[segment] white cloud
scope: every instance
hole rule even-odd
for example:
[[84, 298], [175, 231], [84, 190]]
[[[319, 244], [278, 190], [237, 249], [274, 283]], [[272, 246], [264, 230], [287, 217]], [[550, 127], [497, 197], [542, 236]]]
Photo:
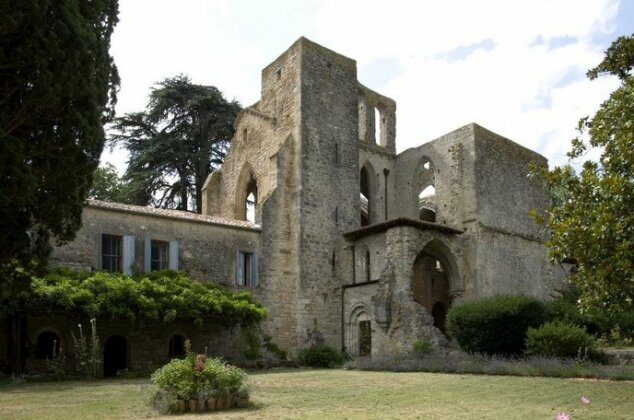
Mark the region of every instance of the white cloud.
[[173, 1], [121, 0], [120, 20], [111, 49], [123, 78], [117, 112], [138, 111], [145, 106], [149, 89], [155, 82], [178, 73], [188, 74], [195, 82], [216, 85], [230, 98], [236, 98], [246, 105], [259, 99], [261, 69], [273, 60], [301, 35], [357, 60], [361, 83], [397, 100], [397, 148], [402, 150], [432, 139], [470, 122], [476, 122], [547, 156], [554, 163], [561, 163], [579, 117], [590, 114], [616, 85], [611, 80], [587, 81], [585, 71], [599, 62], [607, 45], [597, 44], [595, 40], [613, 30], [619, 3], [613, 0], [561, 1], [456, 0], [437, 2], [426, 1], [328, 0], [295, 1], [199, 0]]

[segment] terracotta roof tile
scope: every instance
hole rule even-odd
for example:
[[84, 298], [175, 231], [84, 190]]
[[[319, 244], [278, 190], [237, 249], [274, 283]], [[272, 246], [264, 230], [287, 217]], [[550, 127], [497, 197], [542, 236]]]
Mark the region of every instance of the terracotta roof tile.
[[151, 216], [175, 219], [230, 227], [260, 231], [261, 227], [258, 225], [248, 221], [223, 218], [209, 215], [205, 215], [187, 211], [155, 208], [144, 206], [133, 205], [95, 200], [87, 200], [86, 205], [89, 207]]

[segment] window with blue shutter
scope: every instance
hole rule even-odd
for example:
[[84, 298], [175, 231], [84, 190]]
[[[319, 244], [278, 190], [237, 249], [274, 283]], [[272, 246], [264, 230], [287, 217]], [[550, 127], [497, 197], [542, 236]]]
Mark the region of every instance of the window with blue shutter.
[[134, 236], [124, 235], [123, 238], [123, 256], [122, 260], [123, 264], [123, 272], [128, 275], [132, 275], [134, 267], [135, 247], [135, 240]]
[[178, 241], [169, 241], [169, 257], [168, 268], [171, 270], [178, 270], [179, 268], [179, 245]]
[[238, 251], [236, 255], [236, 284], [240, 286], [253, 287], [257, 287], [258, 283], [258, 259], [256, 254], [242, 251]]

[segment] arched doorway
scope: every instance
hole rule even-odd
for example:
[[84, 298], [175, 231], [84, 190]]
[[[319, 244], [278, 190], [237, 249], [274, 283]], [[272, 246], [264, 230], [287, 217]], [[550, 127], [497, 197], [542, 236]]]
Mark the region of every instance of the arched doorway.
[[369, 315], [369, 311], [364, 304], [359, 304], [352, 309], [348, 316], [348, 320], [345, 333], [346, 337], [346, 351], [352, 356], [369, 357], [372, 353], [372, 321]]
[[411, 289], [414, 300], [426, 309], [432, 316], [434, 326], [444, 332], [446, 315], [448, 309], [451, 304], [450, 289], [450, 285], [451, 279], [447, 260], [443, 252], [432, 245], [428, 245], [419, 254], [414, 262]]
[[36, 357], [39, 359], [50, 359], [57, 355], [59, 355], [60, 351], [60, 341], [59, 336], [55, 333], [51, 331], [44, 331], [37, 336], [36, 347]]
[[112, 377], [116, 376], [118, 370], [128, 369], [128, 343], [126, 338], [121, 336], [111, 336], [104, 343], [103, 363], [104, 369], [104, 377]]

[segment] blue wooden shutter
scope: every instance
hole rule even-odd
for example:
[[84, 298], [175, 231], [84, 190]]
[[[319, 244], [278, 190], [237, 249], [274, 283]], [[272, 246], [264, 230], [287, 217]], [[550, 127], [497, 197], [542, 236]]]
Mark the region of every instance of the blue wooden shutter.
[[96, 270], [103, 270], [102, 252], [103, 233], [102, 233], [98, 235], [96, 250], [97, 250], [96, 261]]
[[256, 253], [252, 253], [254, 254], [251, 254], [251, 286], [253, 287], [257, 287], [258, 285], [258, 258]]
[[178, 270], [179, 268], [179, 245], [178, 241], [174, 240], [169, 242], [169, 255], [168, 268], [171, 270]]
[[236, 256], [236, 283], [240, 286], [244, 286], [244, 255], [241, 251], [237, 251]]
[[150, 272], [151, 270], [151, 238], [146, 237], [144, 240], [144, 271], [146, 272]]
[[135, 248], [135, 240], [134, 236], [124, 235], [123, 238], [123, 261], [122, 259], [123, 267], [123, 272], [128, 275], [132, 275], [133, 271], [134, 264]]

